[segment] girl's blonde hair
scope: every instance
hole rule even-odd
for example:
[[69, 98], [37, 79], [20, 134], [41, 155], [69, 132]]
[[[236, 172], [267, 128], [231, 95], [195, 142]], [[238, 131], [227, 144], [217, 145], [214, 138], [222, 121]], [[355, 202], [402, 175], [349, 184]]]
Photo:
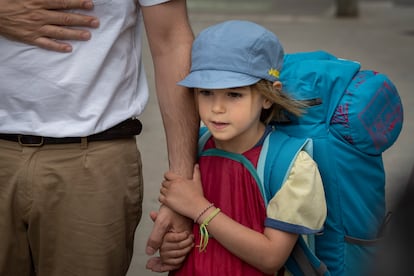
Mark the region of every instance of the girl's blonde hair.
[[266, 125], [273, 121], [282, 122], [287, 120], [286, 113], [287, 112], [297, 116], [299, 116], [304, 112], [303, 108], [307, 106], [300, 102], [295, 100], [288, 95], [280, 89], [274, 86], [273, 83], [267, 80], [260, 80], [260, 81], [250, 86], [273, 104], [269, 109], [263, 109], [260, 120], [266, 124]]

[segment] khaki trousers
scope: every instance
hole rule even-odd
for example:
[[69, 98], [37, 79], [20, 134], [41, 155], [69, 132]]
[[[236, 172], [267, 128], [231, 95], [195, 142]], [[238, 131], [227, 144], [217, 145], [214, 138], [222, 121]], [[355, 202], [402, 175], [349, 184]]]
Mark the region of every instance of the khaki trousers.
[[126, 274], [132, 257], [134, 234], [142, 213], [143, 183], [141, 157], [134, 138], [127, 139], [74, 144], [45, 145], [40, 147], [26, 147], [14, 142], [0, 140], [0, 276], [26, 276], [30, 275], [45, 276], [120, 276]]

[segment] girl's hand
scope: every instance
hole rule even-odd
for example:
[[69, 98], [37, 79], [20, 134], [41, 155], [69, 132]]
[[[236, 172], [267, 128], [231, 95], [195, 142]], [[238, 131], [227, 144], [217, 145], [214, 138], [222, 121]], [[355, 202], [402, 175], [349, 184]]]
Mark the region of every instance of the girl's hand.
[[152, 257], [147, 261], [146, 268], [155, 272], [165, 272], [177, 269], [181, 267], [187, 255], [191, 250], [194, 246], [194, 236], [186, 232], [168, 232], [164, 237], [163, 242], [159, 251], [160, 255], [159, 257]]
[[176, 269], [181, 266], [182, 263], [186, 257], [189, 252], [190, 252], [194, 245], [194, 236], [188, 232], [178, 232], [180, 233], [172, 232], [168, 232], [164, 237], [163, 243], [160, 249], [160, 254], [161, 260], [164, 265], [168, 265]]
[[192, 219], [195, 219], [199, 212], [205, 208], [210, 203], [204, 197], [202, 187], [199, 166], [196, 164], [194, 168], [193, 177], [192, 179], [186, 179], [172, 172], [168, 172], [164, 174], [165, 179], [162, 183], [160, 191], [159, 201], [163, 204], [177, 212]]
[[[155, 272], [164, 272], [174, 270], [180, 268], [186, 257], [189, 252], [190, 252], [194, 245], [194, 235], [187, 231], [177, 232], [170, 230], [164, 235], [162, 243], [159, 250], [160, 256], [152, 257], [147, 261], [146, 268]], [[151, 212], [150, 215], [151, 218], [154, 222], [156, 220], [158, 213], [156, 212]]]

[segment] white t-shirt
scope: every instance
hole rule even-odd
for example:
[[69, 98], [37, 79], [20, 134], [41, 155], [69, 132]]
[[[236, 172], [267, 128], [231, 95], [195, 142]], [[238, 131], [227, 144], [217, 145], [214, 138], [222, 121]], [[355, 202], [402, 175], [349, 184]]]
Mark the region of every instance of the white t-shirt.
[[[58, 53], [8, 40], [0, 36], [0, 133], [28, 134], [55, 137], [72, 137], [85, 136], [105, 130], [124, 120], [140, 115], [148, 101], [148, 87], [141, 57], [142, 18], [138, 1], [126, 0], [94, 0], [95, 6], [91, 12], [76, 11], [82, 13], [88, 13], [98, 17], [100, 21], [100, 27], [92, 30], [92, 37], [90, 41], [84, 42], [71, 41], [73, 53]], [[169, 0], [138, 0], [142, 6], [154, 5]]]

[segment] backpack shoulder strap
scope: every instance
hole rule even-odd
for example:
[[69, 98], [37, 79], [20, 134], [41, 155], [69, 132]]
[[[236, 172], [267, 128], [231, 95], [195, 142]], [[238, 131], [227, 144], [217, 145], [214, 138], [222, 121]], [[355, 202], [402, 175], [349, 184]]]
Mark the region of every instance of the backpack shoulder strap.
[[245, 157], [243, 155], [224, 151], [219, 149], [215, 148], [204, 150], [204, 147], [206, 143], [211, 136], [211, 134], [206, 127], [201, 127], [200, 129], [198, 147], [198, 157], [205, 156], [218, 156], [234, 160], [244, 165], [244, 167], [248, 170], [255, 180], [260, 190], [262, 195], [264, 196], [264, 192], [262, 189], [263, 185], [261, 184], [262, 180], [260, 179], [256, 169], [252, 163]]
[[296, 158], [300, 151], [304, 150], [312, 157], [312, 140], [307, 138], [299, 138], [291, 137], [281, 131], [273, 130], [266, 138], [263, 144], [261, 153], [260, 154], [257, 167], [257, 171], [265, 192], [264, 197], [267, 205], [286, 180], [294, 163]]
[[199, 133], [198, 150], [198, 154], [200, 155], [207, 141], [211, 136], [211, 133], [209, 132], [207, 127], [203, 126], [204, 127], [200, 127]]
[[245, 157], [241, 154], [233, 153], [214, 148], [211, 149], [208, 149], [203, 151], [198, 155], [201, 156], [217, 156], [227, 158], [240, 163], [248, 170], [255, 180], [263, 196], [264, 192], [262, 189], [261, 180], [258, 175], [256, 169], [252, 163]]
[[293, 249], [285, 265], [291, 274], [297, 276], [330, 276], [327, 266], [319, 259], [309, 247], [302, 236], [299, 236], [298, 240]]

